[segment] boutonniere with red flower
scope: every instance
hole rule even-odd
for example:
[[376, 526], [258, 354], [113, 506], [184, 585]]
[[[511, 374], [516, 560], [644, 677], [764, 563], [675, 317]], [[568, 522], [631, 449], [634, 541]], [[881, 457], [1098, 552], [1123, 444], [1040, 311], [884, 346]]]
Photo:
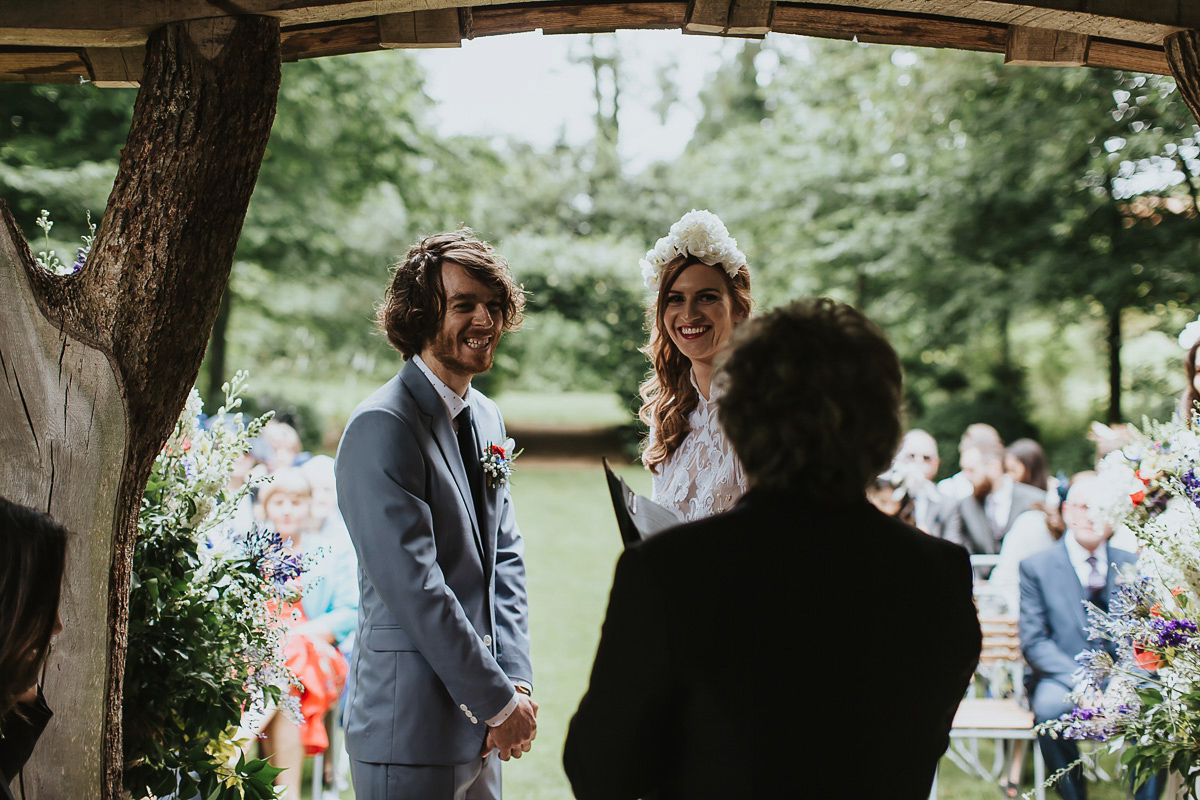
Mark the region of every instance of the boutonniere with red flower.
[[484, 471], [487, 477], [488, 485], [492, 488], [499, 488], [507, 484], [510, 476], [514, 470], [513, 463], [523, 450], [515, 452], [515, 443], [512, 438], [508, 438], [501, 444], [490, 444], [484, 447], [481, 462]]

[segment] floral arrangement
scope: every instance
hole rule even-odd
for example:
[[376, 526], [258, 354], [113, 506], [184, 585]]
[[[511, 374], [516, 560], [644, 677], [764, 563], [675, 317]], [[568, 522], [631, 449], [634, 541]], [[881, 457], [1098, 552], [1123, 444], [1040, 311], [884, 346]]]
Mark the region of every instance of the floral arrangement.
[[45, 270], [60, 275], [72, 274], [80, 271], [85, 263], [95, 238], [96, 226], [91, 219], [89, 210], [87, 213], [87, 222], [89, 233], [81, 237], [85, 245], [77, 249], [75, 260], [71, 265], [64, 264], [50, 247], [49, 233], [54, 224], [50, 219], [48, 210], [43, 209], [36, 221], [37, 226], [42, 229], [45, 238], [47, 250], [41, 251], [37, 254], [37, 261]]
[[732, 277], [747, 263], [745, 255], [738, 249], [736, 240], [730, 236], [726, 227], [716, 215], [706, 210], [693, 209], [672, 226], [667, 236], [660, 238], [639, 262], [646, 287], [653, 290], [657, 287], [663, 268], [667, 262], [679, 255], [689, 255], [710, 266], [720, 265]]
[[1197, 341], [1200, 341], [1200, 315], [1197, 319], [1188, 324], [1181, 332], [1178, 338], [1179, 346], [1185, 351], [1190, 351]]
[[1200, 769], [1200, 551], [1200, 436], [1180, 419], [1170, 423], [1144, 422], [1142, 430], [1130, 428], [1131, 441], [1104, 458], [1098, 470], [1111, 502], [1102, 511], [1113, 524], [1130, 527], [1141, 547], [1136, 573], [1125, 576], [1106, 613], [1089, 606], [1089, 634], [1116, 644], [1116, 658], [1101, 649], [1079, 656], [1085, 686], [1076, 696], [1077, 708], [1059, 720], [1042, 724], [1042, 730], [1053, 735], [1106, 742], [1112, 752], [1120, 752], [1121, 762], [1141, 778], [1166, 769], [1184, 776], [1186, 796], [1195, 798]]
[[125, 789], [134, 797], [274, 798], [275, 767], [241, 757], [235, 737], [243, 712], [274, 703], [298, 716], [297, 699], [283, 689], [295, 682], [284, 664], [283, 629], [274, 608], [287, 596], [303, 566], [273, 531], [232, 529], [232, 514], [251, 488], [251, 482], [234, 491], [226, 488], [236, 461], [245, 455], [270, 414], [246, 424], [236, 410], [245, 386], [245, 374], [240, 372], [225, 388], [226, 403], [203, 428], [200, 423], [201, 401], [195, 390], [155, 464], [144, 495], [135, 550], [124, 698]]
[[504, 486], [508, 481], [515, 468], [511, 465], [524, 450], [514, 452], [515, 442], [512, 438], [508, 438], [500, 445], [490, 444], [485, 446], [480, 460], [488, 481], [488, 485], [492, 488], [498, 488]]

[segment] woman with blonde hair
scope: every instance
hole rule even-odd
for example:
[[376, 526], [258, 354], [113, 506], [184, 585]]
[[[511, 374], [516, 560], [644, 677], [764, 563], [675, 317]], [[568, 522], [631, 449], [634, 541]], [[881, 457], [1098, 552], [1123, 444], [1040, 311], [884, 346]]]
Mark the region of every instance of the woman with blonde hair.
[[728, 510], [747, 490], [746, 475], [716, 418], [716, 400], [721, 392], [713, 377], [719, 355], [737, 324], [751, 313], [750, 275], [745, 257], [718, 217], [710, 212], [693, 210], [683, 216], [640, 262], [646, 287], [657, 290], [655, 302], [649, 311], [650, 339], [644, 350], [653, 363], [653, 374], [641, 385], [641, 418], [650, 428], [642, 459], [653, 474], [653, 499], [687, 522]]

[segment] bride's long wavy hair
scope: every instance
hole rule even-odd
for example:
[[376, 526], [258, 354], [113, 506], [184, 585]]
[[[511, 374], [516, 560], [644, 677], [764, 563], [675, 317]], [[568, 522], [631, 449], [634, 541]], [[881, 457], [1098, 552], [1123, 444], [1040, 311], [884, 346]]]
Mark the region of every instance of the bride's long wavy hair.
[[[687, 267], [704, 262], [687, 255], [678, 255], [663, 266], [656, 301], [647, 313], [650, 334], [648, 344], [641, 349], [652, 362], [653, 371], [639, 387], [643, 404], [639, 412], [639, 418], [654, 430], [653, 443], [643, 451], [642, 462], [653, 472], [678, 449], [690, 431], [688, 416], [698, 406], [699, 396], [690, 379], [691, 362], [678, 348], [664, 329], [663, 321], [668, 293], [679, 276]], [[752, 307], [749, 268], [744, 264], [732, 278], [720, 265], [715, 265], [729, 290], [734, 318], [746, 319]]]

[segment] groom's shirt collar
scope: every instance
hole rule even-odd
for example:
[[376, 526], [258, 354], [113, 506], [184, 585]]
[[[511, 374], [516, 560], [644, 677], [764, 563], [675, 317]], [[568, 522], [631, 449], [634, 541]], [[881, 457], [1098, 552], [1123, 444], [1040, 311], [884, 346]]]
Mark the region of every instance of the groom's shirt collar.
[[456, 420], [457, 416], [468, 404], [465, 399], [457, 394], [440, 379], [418, 355], [414, 355], [412, 360], [427, 378], [441, 399], [451, 420]]

